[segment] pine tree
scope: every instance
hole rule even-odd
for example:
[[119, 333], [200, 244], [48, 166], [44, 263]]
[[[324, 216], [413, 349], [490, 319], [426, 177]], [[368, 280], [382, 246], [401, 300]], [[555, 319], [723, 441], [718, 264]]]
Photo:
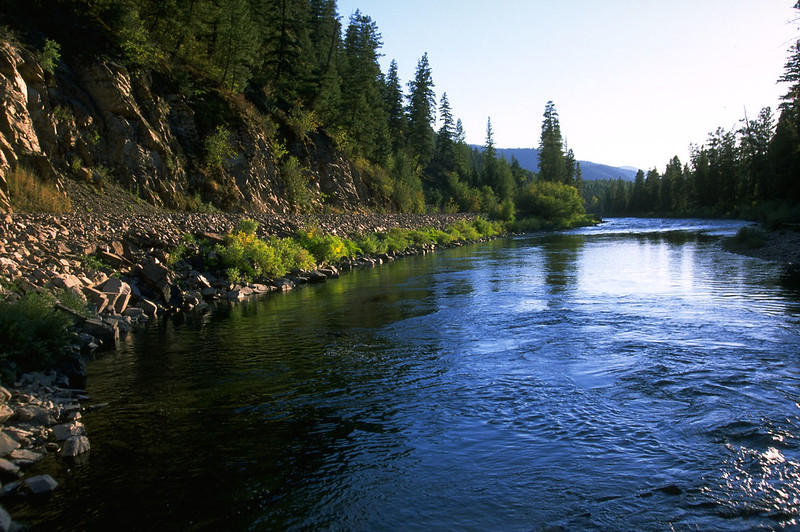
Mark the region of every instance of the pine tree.
[[635, 214], [642, 213], [646, 211], [645, 189], [644, 184], [645, 178], [645, 174], [640, 168], [636, 173], [635, 177], [629, 205], [630, 210]]
[[433, 163], [437, 172], [441, 174], [452, 171], [455, 165], [455, 126], [453, 117], [446, 91], [442, 96], [439, 109], [439, 115], [441, 122], [441, 126], [436, 136], [434, 160]]
[[565, 156], [563, 149], [563, 141], [557, 112], [553, 101], [548, 101], [545, 109], [539, 146], [539, 180], [566, 183], [568, 179]]
[[427, 54], [426, 52], [418, 62], [414, 79], [408, 82], [409, 91], [407, 112], [408, 116], [408, 146], [412, 154], [417, 157], [418, 167], [423, 169], [431, 161], [434, 149], [434, 136], [432, 127], [435, 117], [435, 107], [436, 103], [432, 76]]
[[378, 64], [379, 50], [382, 45], [381, 37], [376, 25], [371, 18], [357, 11], [351, 16], [345, 37], [343, 54], [341, 95], [340, 122], [355, 142], [357, 152], [376, 162], [384, 161], [390, 151], [390, 143], [387, 116], [381, 90], [385, 83]]
[[389, 136], [390, 136], [392, 147], [392, 151], [396, 154], [405, 146], [408, 123], [403, 102], [404, 97], [399, 79], [397, 62], [392, 59], [387, 73], [383, 89], [383, 98], [387, 115]]

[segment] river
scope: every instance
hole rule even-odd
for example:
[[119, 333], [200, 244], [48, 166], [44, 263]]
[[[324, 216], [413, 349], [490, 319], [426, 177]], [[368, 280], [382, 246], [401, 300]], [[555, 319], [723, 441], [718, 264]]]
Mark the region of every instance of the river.
[[109, 407], [83, 417], [93, 447], [88, 457], [53, 473], [62, 484], [47, 504], [22, 502], [8, 507], [14, 517], [40, 530], [543, 530], [746, 530], [797, 526], [800, 515], [800, 293], [786, 284], [782, 266], [723, 251], [719, 237], [734, 234], [741, 222], [619, 219], [576, 231], [511, 238], [444, 251], [344, 275], [338, 280], [217, 309], [207, 314], [164, 319], [129, 335], [115, 352], [103, 354], [89, 364], [89, 394]]

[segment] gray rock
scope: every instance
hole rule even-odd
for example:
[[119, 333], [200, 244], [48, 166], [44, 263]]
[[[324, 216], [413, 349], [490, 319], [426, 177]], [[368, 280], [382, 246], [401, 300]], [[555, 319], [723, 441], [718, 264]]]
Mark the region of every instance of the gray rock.
[[119, 329], [117, 323], [106, 323], [101, 320], [93, 318], [84, 320], [83, 331], [99, 339], [105, 344], [109, 346], [114, 346], [119, 339]]
[[13, 478], [17, 476], [20, 470], [19, 466], [3, 458], [0, 458], [0, 475], [4, 478]]
[[8, 512], [4, 508], [0, 507], [0, 532], [9, 532], [12, 528], [12, 519]]
[[62, 448], [61, 453], [61, 457], [74, 457], [90, 450], [90, 445], [87, 436], [72, 436], [66, 440]]
[[33, 495], [43, 495], [51, 493], [55, 490], [58, 484], [50, 475], [45, 474], [41, 475], [35, 476], [25, 480], [24, 483]]
[[4, 423], [14, 415], [14, 410], [10, 408], [7, 404], [0, 404], [0, 424]]
[[17, 449], [10, 453], [9, 457], [13, 463], [21, 467], [26, 467], [34, 464], [44, 458], [44, 454], [39, 453], [26, 449]]
[[0, 456], [5, 456], [9, 454], [16, 449], [18, 449], [20, 445], [17, 441], [9, 436], [4, 432], [0, 430]]
[[77, 422], [55, 425], [52, 427], [54, 436], [58, 441], [64, 441], [73, 436], [78, 436], [86, 434], [85, 428], [82, 423], [75, 421]]
[[50, 411], [49, 410], [38, 406], [30, 405], [24, 405], [17, 408], [14, 416], [11, 420], [33, 425], [46, 426], [52, 426], [55, 422]]

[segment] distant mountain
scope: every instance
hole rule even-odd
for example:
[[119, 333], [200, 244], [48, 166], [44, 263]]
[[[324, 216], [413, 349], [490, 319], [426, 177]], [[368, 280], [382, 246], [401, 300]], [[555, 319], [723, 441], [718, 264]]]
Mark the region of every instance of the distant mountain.
[[[614, 167], [598, 163], [587, 161], [580, 161], [583, 180], [588, 181], [623, 178], [623, 180], [634, 181], [638, 169], [631, 167]], [[497, 152], [509, 161], [514, 156], [523, 168], [533, 171], [538, 171], [538, 149], [532, 148], [513, 148], [509, 149], [498, 149]]]

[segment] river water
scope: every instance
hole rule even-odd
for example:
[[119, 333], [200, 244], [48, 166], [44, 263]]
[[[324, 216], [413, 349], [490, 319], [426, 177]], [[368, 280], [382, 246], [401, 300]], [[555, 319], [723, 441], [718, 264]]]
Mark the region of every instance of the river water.
[[211, 313], [163, 320], [128, 336], [116, 352], [103, 355], [89, 365], [89, 394], [109, 407], [84, 417], [92, 448], [90, 455], [67, 469], [59, 463], [60, 488], [46, 504], [9, 506], [14, 516], [43, 530], [541, 530], [551, 526], [572, 530], [738, 530], [791, 528], [800, 521], [800, 293], [786, 284], [782, 266], [722, 251], [719, 237], [734, 234], [741, 222], [620, 219], [577, 231], [517, 237], [435, 253], [345, 275], [335, 281], [218, 309]]

